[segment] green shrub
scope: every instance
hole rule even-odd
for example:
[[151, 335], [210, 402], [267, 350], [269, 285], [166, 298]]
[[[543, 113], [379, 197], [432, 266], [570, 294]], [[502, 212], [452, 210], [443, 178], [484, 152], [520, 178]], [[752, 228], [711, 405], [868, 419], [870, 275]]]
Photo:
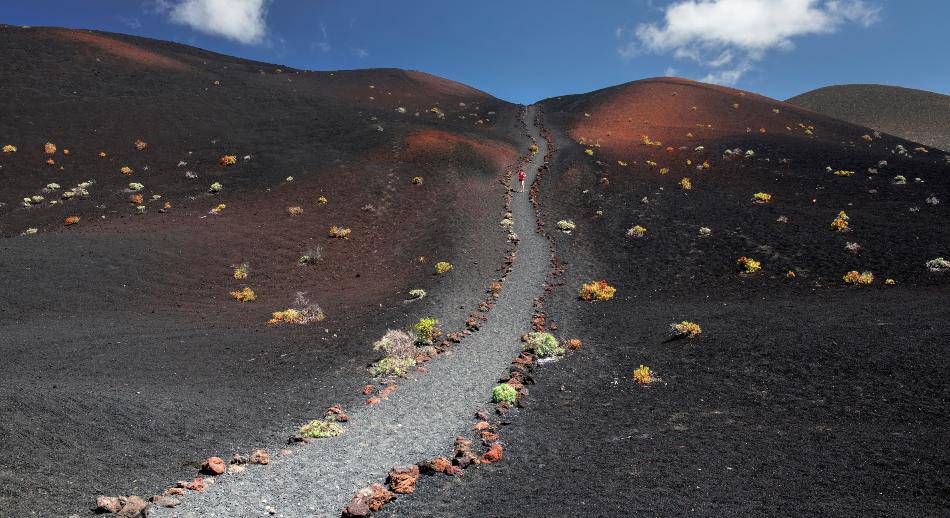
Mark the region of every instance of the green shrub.
[[532, 332], [528, 334], [528, 338], [524, 348], [526, 350], [531, 350], [540, 358], [558, 355], [562, 355], [566, 352], [560, 345], [555, 337], [549, 333]]
[[515, 388], [505, 382], [504, 384], [500, 384], [494, 387], [492, 393], [492, 398], [493, 402], [500, 403], [502, 402], [511, 404], [515, 403], [517, 396], [517, 392]]
[[298, 432], [301, 437], [310, 438], [322, 438], [333, 437], [341, 435], [344, 430], [342, 426], [336, 422], [324, 420], [314, 420], [309, 423], [301, 426]]
[[441, 335], [441, 331], [438, 327], [438, 320], [433, 318], [423, 317], [412, 327], [417, 337], [417, 344], [426, 345], [431, 345], [437, 337]]
[[576, 227], [574, 222], [570, 220], [561, 220], [556, 223], [557, 228], [562, 231], [567, 232], [573, 231]]
[[408, 292], [409, 296], [413, 299], [419, 299], [424, 298], [427, 294], [425, 290], [421, 289], [413, 289]]
[[404, 377], [410, 369], [416, 365], [415, 358], [396, 358], [387, 356], [372, 365], [369, 370], [371, 375], [375, 377], [382, 376], [393, 376]]

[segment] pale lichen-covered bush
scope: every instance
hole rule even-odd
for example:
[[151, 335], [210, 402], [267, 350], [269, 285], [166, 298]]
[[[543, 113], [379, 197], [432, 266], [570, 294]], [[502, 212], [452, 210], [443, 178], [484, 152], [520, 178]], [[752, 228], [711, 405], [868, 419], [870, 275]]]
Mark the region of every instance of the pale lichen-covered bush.
[[540, 358], [562, 355], [565, 353], [565, 349], [561, 346], [555, 337], [549, 333], [537, 332], [528, 333], [524, 349], [532, 351]]
[[556, 227], [560, 230], [566, 232], [570, 232], [576, 228], [576, 226], [574, 222], [570, 220], [561, 220], [556, 223]]

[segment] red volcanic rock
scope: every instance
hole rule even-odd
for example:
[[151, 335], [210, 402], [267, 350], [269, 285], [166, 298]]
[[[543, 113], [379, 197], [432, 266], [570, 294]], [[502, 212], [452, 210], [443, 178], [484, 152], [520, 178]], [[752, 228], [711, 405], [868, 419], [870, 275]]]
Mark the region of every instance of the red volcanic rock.
[[361, 518], [371, 516], [371, 511], [367, 502], [358, 492], [342, 510], [341, 514], [342, 518]]
[[172, 496], [166, 495], [156, 495], [151, 498], [152, 504], [161, 507], [169, 508], [173, 508], [181, 504], [181, 500]]
[[364, 488], [360, 489], [342, 511], [342, 517], [346, 518], [355, 517], [364, 517], [368, 516], [373, 512], [379, 511], [385, 504], [395, 498], [395, 494], [390, 491], [380, 484], [376, 483]]
[[389, 396], [398, 390], [398, 385], [394, 384], [390, 384], [384, 388], [379, 392], [379, 397], [387, 400]]
[[437, 457], [437, 458], [419, 465], [421, 471], [427, 474], [443, 473], [449, 475], [462, 475], [462, 470], [457, 466], [452, 465], [448, 459], [444, 457]]
[[403, 494], [413, 494], [416, 483], [419, 477], [420, 472], [419, 467], [414, 465], [408, 468], [402, 469], [393, 469], [388, 473], [387, 483], [389, 487], [394, 493]]
[[381, 401], [380, 397], [378, 397], [374, 396], [374, 397], [369, 398], [366, 403], [369, 405], [375, 405], [380, 403]]
[[372, 394], [375, 390], [375, 386], [373, 385], [367, 385], [363, 388], [362, 392], [364, 395], [368, 395]]
[[184, 493], [184, 489], [180, 487], [171, 487], [173, 488], [168, 488], [162, 493], [167, 496], [183, 495]]
[[336, 420], [340, 422], [345, 422], [349, 420], [348, 416], [342, 409], [340, 405], [334, 405], [328, 409], [325, 413], [325, 417], [332, 417]]
[[480, 421], [474, 425], [473, 428], [474, 430], [479, 431], [486, 430], [491, 425], [486, 421]]
[[196, 477], [194, 480], [186, 485], [186, 489], [194, 491], [202, 492], [209, 486], [203, 477]]
[[489, 431], [481, 432], [482, 443], [487, 446], [499, 440], [499, 434]]
[[128, 497], [120, 510], [115, 514], [119, 517], [126, 518], [146, 518], [148, 513], [148, 503], [140, 497], [132, 495]]
[[503, 448], [500, 444], [496, 443], [490, 446], [488, 450], [484, 453], [480, 459], [480, 463], [484, 464], [488, 464], [500, 461], [503, 457]]
[[266, 465], [270, 463], [269, 455], [266, 450], [261, 449], [257, 449], [252, 452], [248, 461], [252, 464]]
[[227, 465], [225, 464], [224, 460], [219, 457], [210, 457], [204, 461], [201, 466], [201, 472], [207, 474], [216, 476], [225, 473], [227, 469]]
[[120, 502], [120, 497], [112, 497], [103, 495], [99, 495], [96, 500], [96, 507], [95, 511], [98, 513], [116, 513], [122, 508], [122, 502]]

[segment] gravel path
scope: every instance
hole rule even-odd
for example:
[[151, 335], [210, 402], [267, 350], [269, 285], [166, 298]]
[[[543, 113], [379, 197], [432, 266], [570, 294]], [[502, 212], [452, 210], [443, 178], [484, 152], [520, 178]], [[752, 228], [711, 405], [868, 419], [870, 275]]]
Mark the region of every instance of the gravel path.
[[[219, 476], [216, 484], [202, 494], [191, 494], [175, 509], [153, 509], [152, 517], [231, 517], [270, 516], [268, 506], [276, 510], [276, 516], [290, 517], [317, 516], [335, 517], [358, 489], [374, 482], [383, 482], [390, 467], [409, 465], [450, 452], [455, 438], [472, 427], [474, 411], [490, 398], [491, 389], [521, 348], [520, 335], [530, 330], [533, 299], [541, 293], [549, 263], [548, 242], [535, 232], [535, 215], [527, 193], [516, 193], [511, 203], [515, 231], [520, 237], [517, 256], [487, 323], [459, 345], [427, 364], [430, 373], [401, 382], [398, 391], [380, 405], [346, 409], [350, 417], [345, 433], [339, 437], [319, 440], [296, 449], [291, 456], [273, 456], [269, 466], [250, 466], [244, 474]], [[526, 170], [528, 186], [532, 182], [547, 150], [546, 144], [533, 124], [538, 108], [534, 106], [527, 108], [528, 126], [541, 149]]]

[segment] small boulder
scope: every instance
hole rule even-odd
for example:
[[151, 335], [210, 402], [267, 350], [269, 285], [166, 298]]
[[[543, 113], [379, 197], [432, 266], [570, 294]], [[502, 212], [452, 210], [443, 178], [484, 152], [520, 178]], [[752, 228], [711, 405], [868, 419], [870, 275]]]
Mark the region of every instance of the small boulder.
[[480, 463], [485, 464], [489, 464], [500, 461], [503, 457], [503, 449], [501, 445], [497, 443], [491, 445], [487, 451], [483, 454], [479, 460]]
[[125, 518], [146, 518], [148, 514], [148, 503], [140, 497], [132, 495], [128, 497], [125, 503], [122, 507], [116, 514], [118, 517]]
[[364, 395], [368, 395], [372, 394], [375, 390], [375, 386], [373, 385], [368, 385], [364, 386], [363, 391], [362, 391]]
[[270, 463], [269, 455], [267, 451], [262, 449], [255, 449], [251, 454], [249, 460], [250, 464], [266, 465]]
[[186, 489], [193, 491], [203, 492], [209, 486], [203, 477], [196, 477], [195, 479], [186, 485]]
[[219, 457], [210, 457], [202, 462], [201, 469], [202, 473], [215, 476], [220, 475], [226, 472], [227, 467], [223, 459]]
[[403, 494], [413, 494], [415, 486], [420, 474], [419, 466], [413, 466], [403, 469], [393, 469], [388, 473], [387, 483], [389, 487], [394, 493]]
[[153, 496], [151, 500], [153, 504], [160, 507], [171, 508], [176, 507], [181, 504], [181, 500], [175, 497], [167, 495], [157, 495]]
[[96, 505], [95, 512], [100, 513], [116, 513], [121, 509], [122, 505], [120, 501], [120, 497], [114, 497], [102, 495], [99, 495], [96, 500]]
[[380, 484], [376, 483], [370, 486], [360, 489], [343, 510], [342, 515], [344, 518], [349, 517], [363, 517], [368, 516], [373, 512], [379, 511], [385, 504], [395, 498], [395, 494], [390, 491]]

